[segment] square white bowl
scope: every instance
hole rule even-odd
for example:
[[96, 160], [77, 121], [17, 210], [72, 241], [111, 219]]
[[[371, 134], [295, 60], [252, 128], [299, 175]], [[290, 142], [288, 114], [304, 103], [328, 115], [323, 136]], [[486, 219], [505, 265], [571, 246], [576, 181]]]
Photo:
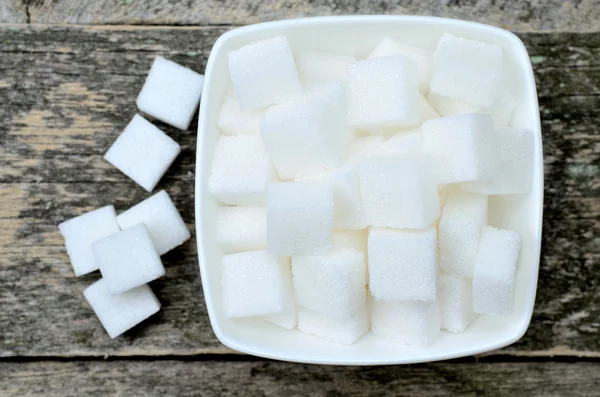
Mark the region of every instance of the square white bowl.
[[[398, 364], [424, 362], [454, 358], [482, 353], [512, 344], [523, 336], [530, 322], [535, 298], [539, 264], [543, 203], [543, 163], [540, 121], [534, 76], [527, 51], [518, 37], [503, 29], [481, 24], [443, 18], [404, 16], [351, 16], [309, 18], [265, 23], [238, 28], [223, 34], [214, 45], [207, 64], [198, 132], [195, 196], [196, 204], [196, 223], [200, 268], [207, 309], [214, 332], [223, 344], [238, 351], [267, 358], [308, 363], [351, 365]], [[222, 303], [220, 281], [220, 262], [222, 254], [216, 242], [215, 233], [216, 210], [219, 205], [206, 190], [214, 148], [219, 135], [217, 124], [219, 110], [229, 86], [227, 53], [253, 41], [277, 35], [285, 35], [294, 51], [329, 51], [364, 58], [385, 37], [432, 49], [442, 34], [446, 32], [469, 38], [482, 40], [503, 47], [505, 56], [504, 69], [507, 77], [506, 86], [517, 99], [518, 106], [511, 125], [532, 130], [534, 134], [534, 171], [531, 194], [518, 196], [491, 196], [489, 221], [492, 226], [516, 230], [522, 235], [522, 245], [517, 272], [513, 314], [503, 317], [480, 315], [466, 331], [457, 334], [442, 332], [438, 340], [424, 350], [417, 350], [378, 338], [369, 333], [352, 346], [339, 345], [296, 331], [289, 331], [256, 318], [232, 319], [225, 318]]]

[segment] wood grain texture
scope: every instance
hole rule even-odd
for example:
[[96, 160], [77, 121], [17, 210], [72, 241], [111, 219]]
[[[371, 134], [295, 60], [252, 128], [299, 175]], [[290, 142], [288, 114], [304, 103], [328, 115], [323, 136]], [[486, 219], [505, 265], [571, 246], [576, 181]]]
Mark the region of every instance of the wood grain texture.
[[29, 23], [29, 17], [26, 3], [22, 1], [8, 0], [0, 0], [0, 23], [9, 23], [13, 24], [22, 23]]
[[132, 24], [184, 25], [247, 24], [282, 19], [313, 16], [377, 14], [392, 15], [429, 15], [478, 21], [517, 31], [539, 31], [564, 30], [580, 32], [585, 31], [597, 31], [600, 27], [600, 2], [596, 0], [583, 0], [573, 1], [563, 0], [529, 1], [491, 0], [396, 0], [375, 2], [360, 0], [340, 0], [336, 1], [320, 0], [307, 2], [302, 0], [217, 0], [195, 1], [145, 0], [5, 0], [19, 7], [26, 3], [31, 22], [39, 24]]
[[[171, 28], [61, 27], [0, 27], [0, 244], [0, 357], [23, 356], [187, 355], [230, 352], [217, 341], [209, 325], [200, 284], [194, 239], [164, 257], [168, 275], [152, 285], [163, 304], [162, 312], [116, 341], [108, 338], [82, 296], [83, 289], [99, 276], [74, 278], [56, 224], [99, 206], [114, 203], [119, 212], [149, 196], [139, 187], [100, 158], [136, 111], [134, 101], [154, 56], [163, 55], [202, 73], [211, 45], [228, 27]], [[543, 128], [546, 176], [544, 235], [536, 309], [529, 330], [520, 342], [503, 350], [503, 354], [534, 356], [558, 355], [600, 357], [600, 168], [600, 33], [578, 34], [528, 34], [520, 35], [530, 51], [538, 85]], [[192, 232], [194, 219], [193, 195], [196, 122], [185, 133], [157, 123], [183, 147], [182, 153], [157, 187], [168, 190]]]
[[0, 364], [0, 389], [5, 397], [42, 396], [46, 397], [113, 396], [217, 396], [221, 397], [306, 396], [318, 397], [365, 396], [426, 396], [430, 397], [453, 396], [486, 396], [571, 397], [596, 396], [600, 382], [599, 365], [594, 363], [434, 363], [418, 365], [375, 367], [352, 367], [303, 365], [265, 361], [189, 361], [107, 361], [43, 362]]

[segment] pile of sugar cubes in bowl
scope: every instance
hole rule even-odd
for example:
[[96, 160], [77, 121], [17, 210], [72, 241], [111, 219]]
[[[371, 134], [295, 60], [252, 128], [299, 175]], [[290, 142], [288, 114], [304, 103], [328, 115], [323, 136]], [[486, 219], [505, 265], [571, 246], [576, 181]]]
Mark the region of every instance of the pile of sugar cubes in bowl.
[[503, 84], [503, 49], [497, 45], [444, 33], [433, 51], [385, 38], [363, 59], [335, 53], [296, 51], [285, 36], [276, 36], [252, 42], [228, 53], [230, 88], [219, 111], [218, 127], [221, 132], [213, 154], [206, 190], [221, 204], [217, 210], [216, 239], [223, 254], [220, 266], [223, 315], [228, 318], [258, 317], [277, 326], [347, 346], [368, 334], [421, 350], [436, 341], [441, 330], [456, 333], [466, 330], [479, 315], [500, 316], [512, 313], [516, 269], [522, 240], [518, 232], [494, 228], [488, 225], [488, 197], [494, 195], [522, 195], [530, 192], [533, 172], [533, 131], [509, 127], [518, 102]]

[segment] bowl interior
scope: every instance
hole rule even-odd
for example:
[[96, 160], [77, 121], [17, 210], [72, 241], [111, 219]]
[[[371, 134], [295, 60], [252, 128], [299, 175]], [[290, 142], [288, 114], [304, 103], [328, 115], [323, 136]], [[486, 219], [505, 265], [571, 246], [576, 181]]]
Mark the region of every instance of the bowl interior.
[[[419, 362], [451, 358], [475, 354], [505, 346], [519, 339], [527, 329], [532, 313], [536, 290], [541, 232], [543, 177], [540, 122], [534, 79], [528, 55], [520, 40], [507, 31], [485, 25], [453, 20], [427, 17], [324, 17], [259, 24], [233, 30], [223, 35], [214, 46], [209, 59], [200, 114], [196, 177], [196, 220], [200, 267], [205, 298], [212, 326], [218, 338], [226, 345], [239, 351], [260, 356], [292, 361], [335, 364], [378, 364]], [[511, 125], [534, 130], [535, 140], [533, 187], [530, 194], [521, 196], [490, 196], [489, 222], [492, 226], [517, 230], [523, 238], [516, 280], [515, 303], [512, 315], [503, 317], [481, 316], [464, 332], [457, 334], [443, 332], [436, 342], [424, 350], [417, 350], [368, 335], [352, 346], [337, 345], [296, 331], [288, 331], [258, 319], [228, 319], [223, 316], [220, 282], [220, 261], [222, 254], [215, 241], [215, 212], [218, 204], [208, 193], [206, 189], [214, 147], [219, 135], [217, 120], [219, 109], [230, 84], [227, 60], [228, 52], [252, 41], [277, 35], [286, 35], [294, 51], [329, 51], [364, 58], [385, 37], [433, 49], [438, 39], [447, 32], [500, 45], [504, 50], [505, 87], [518, 99], [518, 106]]]

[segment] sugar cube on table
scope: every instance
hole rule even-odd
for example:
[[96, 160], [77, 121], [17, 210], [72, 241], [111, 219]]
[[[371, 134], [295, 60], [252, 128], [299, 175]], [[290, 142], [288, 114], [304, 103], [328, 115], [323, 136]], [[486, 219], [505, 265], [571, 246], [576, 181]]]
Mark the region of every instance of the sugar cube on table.
[[158, 254], [153, 244], [149, 231], [144, 224], [139, 224], [133, 227], [114, 234], [96, 242], [92, 246], [97, 263], [108, 290], [112, 294], [119, 294], [154, 280], [164, 275], [165, 270]]
[[377, 336], [391, 341], [409, 346], [413, 348], [422, 349], [430, 345], [438, 338], [440, 331], [441, 317], [437, 301], [428, 302], [412, 301], [381, 301], [371, 300], [371, 329], [373, 334]]
[[90, 305], [111, 338], [115, 338], [146, 319], [160, 310], [160, 303], [148, 285], [145, 284], [127, 291], [117, 294], [112, 294], [108, 287], [106, 280], [100, 279], [88, 287], [84, 291], [84, 296]]
[[208, 190], [212, 196], [224, 204], [235, 205], [264, 205], [266, 201], [267, 184], [278, 179], [260, 135], [221, 136], [216, 145], [211, 166], [211, 171], [208, 183]]
[[309, 175], [333, 169], [341, 165], [344, 159], [345, 148], [350, 136], [350, 131], [346, 123], [346, 115], [344, 110], [345, 96], [345, 91], [343, 83], [330, 83], [315, 90], [299, 99], [274, 106], [267, 110], [261, 124], [261, 133], [270, 157], [281, 179], [290, 179], [305, 175]]
[[331, 82], [336, 81], [346, 81], [348, 76], [347, 73], [348, 66], [357, 61], [356, 58], [352, 56], [323, 52], [300, 52], [295, 55], [296, 64], [301, 82], [306, 87], [311, 85]]
[[438, 228], [440, 269], [447, 274], [472, 278], [479, 242], [483, 228], [487, 225], [488, 196], [458, 191], [454, 191], [449, 194], [440, 219]]
[[225, 253], [231, 253], [256, 250], [263, 250], [267, 248], [267, 222], [266, 207], [252, 206], [226, 206], [218, 209], [217, 213], [216, 232], [216, 236], [217, 242]]
[[444, 117], [428, 121], [422, 125], [423, 137], [422, 150], [426, 153], [431, 154], [433, 161], [433, 167], [436, 180], [438, 184], [465, 182], [489, 179], [495, 174], [494, 164], [491, 159], [494, 148], [494, 129], [491, 116], [483, 114], [464, 114], [462, 115]]
[[61, 223], [58, 227], [65, 240], [65, 244], [75, 275], [80, 276], [98, 270], [98, 265], [94, 257], [92, 247], [92, 243], [119, 231], [114, 207], [110, 205], [86, 213], [70, 219]]
[[377, 228], [372, 228], [369, 233], [368, 242], [369, 286], [372, 296], [377, 300], [408, 300], [431, 301], [436, 300], [437, 254], [437, 245], [436, 230], [432, 228], [420, 230], [404, 230]]
[[238, 101], [233, 93], [228, 93], [225, 98], [219, 112], [218, 122], [218, 126], [221, 132], [225, 135], [251, 134], [260, 133], [260, 121], [264, 114], [264, 110], [251, 110], [245, 111], [241, 110]]
[[395, 41], [386, 36], [368, 56], [367, 59], [389, 56], [396, 55], [401, 55], [413, 59], [418, 65], [419, 88], [422, 93], [428, 93], [433, 54], [431, 51], [422, 48], [416, 47], [400, 42]]
[[271, 323], [290, 330], [295, 328], [297, 325], [297, 311], [293, 288], [292, 279], [291, 265], [286, 258], [283, 267], [283, 304], [282, 309], [279, 313], [268, 314], [261, 317]]
[[441, 274], [438, 281], [438, 299], [441, 315], [441, 328], [453, 332], [462, 332], [470, 325], [477, 316], [473, 310], [472, 287], [472, 280], [463, 277], [459, 277]]
[[367, 253], [367, 247], [368, 231], [367, 229], [357, 230], [347, 230], [335, 230], [332, 235], [332, 245], [334, 250], [351, 248], [360, 252]]
[[494, 102], [499, 92], [503, 78], [503, 51], [501, 47], [483, 42], [455, 36], [450, 34], [444, 34], [438, 42], [433, 60], [430, 84], [430, 92], [461, 100], [471, 104], [490, 108]]
[[359, 171], [360, 190], [363, 206], [369, 225], [379, 227], [406, 228], [429, 228], [439, 215], [439, 208], [437, 190], [434, 181], [429, 172], [426, 159], [422, 155], [405, 154], [407, 155], [385, 156], [372, 159], [360, 166]]
[[285, 258], [278, 258], [271, 255], [265, 250], [230, 254], [222, 257], [222, 276], [221, 280], [222, 294], [225, 314], [227, 318], [254, 316], [260, 316], [269, 314], [280, 313], [285, 309], [286, 295], [290, 293], [289, 270], [285, 270], [289, 265], [289, 260]]
[[229, 53], [228, 62], [232, 84], [241, 109], [245, 111], [262, 108], [294, 99], [302, 94], [302, 89], [292, 52], [286, 38], [282, 35], [253, 42]]
[[450, 116], [462, 114], [473, 113], [489, 114], [492, 118], [495, 127], [504, 127], [509, 125], [512, 119], [516, 106], [516, 100], [507, 90], [501, 90], [497, 96], [491, 108], [487, 108], [471, 104], [466, 102], [430, 92], [428, 96], [429, 102], [438, 113], [443, 116]]
[[157, 253], [161, 255], [182, 244], [191, 237], [189, 230], [167, 192], [163, 190], [132, 207], [118, 216], [117, 221], [121, 229], [124, 230], [143, 223], [147, 228]]
[[360, 339], [363, 335], [367, 333], [370, 327], [368, 307], [366, 305], [352, 316], [344, 319], [333, 318], [320, 312], [300, 307], [298, 307], [298, 328], [301, 332], [321, 338], [339, 344], [351, 345]]
[[303, 178], [296, 178], [296, 182], [322, 183], [326, 183], [332, 186], [334, 194], [334, 229], [364, 229], [367, 225], [367, 221], [366, 216], [363, 210], [359, 188], [358, 174], [355, 166], [351, 164], [346, 164], [335, 170]]
[[465, 191], [491, 195], [498, 194], [524, 194], [529, 192], [531, 188], [533, 173], [534, 139], [532, 131], [528, 130], [512, 128], [499, 128], [494, 131], [495, 144], [491, 159], [495, 164], [496, 171], [490, 179], [460, 184], [461, 189]]
[[162, 57], [157, 57], [154, 61], [143, 87], [136, 100], [137, 108], [144, 113], [175, 127], [182, 130], [187, 130], [200, 101], [204, 80], [203, 76], [174, 62], [168, 60]]
[[267, 203], [267, 245], [269, 253], [276, 256], [288, 256], [312, 254], [331, 248], [333, 227], [334, 209], [333, 189], [330, 185], [324, 184], [294, 183], [289, 182], [285, 183], [273, 183], [269, 185]]
[[148, 121], [136, 114], [117, 139], [105, 154], [104, 159], [114, 166], [149, 192], [151, 192], [180, 152], [181, 148], [177, 143]]
[[520, 236], [517, 232], [498, 229], [487, 226], [483, 231], [475, 263], [475, 268], [473, 278], [473, 310], [477, 313], [482, 313], [496, 315], [507, 315], [512, 312], [515, 275], [519, 256], [521, 241]]
[[366, 297], [367, 269], [364, 253], [350, 248], [344, 248], [321, 254], [312, 254], [292, 257], [292, 267], [293, 281], [296, 303], [302, 307], [321, 312], [331, 317], [342, 319], [350, 317], [366, 304]]
[[355, 128], [366, 130], [381, 128], [415, 125], [419, 123], [420, 117], [417, 63], [412, 59], [399, 55], [394, 56], [375, 58], [359, 61], [351, 65], [348, 69], [347, 95], [348, 99], [348, 119], [349, 125]]

